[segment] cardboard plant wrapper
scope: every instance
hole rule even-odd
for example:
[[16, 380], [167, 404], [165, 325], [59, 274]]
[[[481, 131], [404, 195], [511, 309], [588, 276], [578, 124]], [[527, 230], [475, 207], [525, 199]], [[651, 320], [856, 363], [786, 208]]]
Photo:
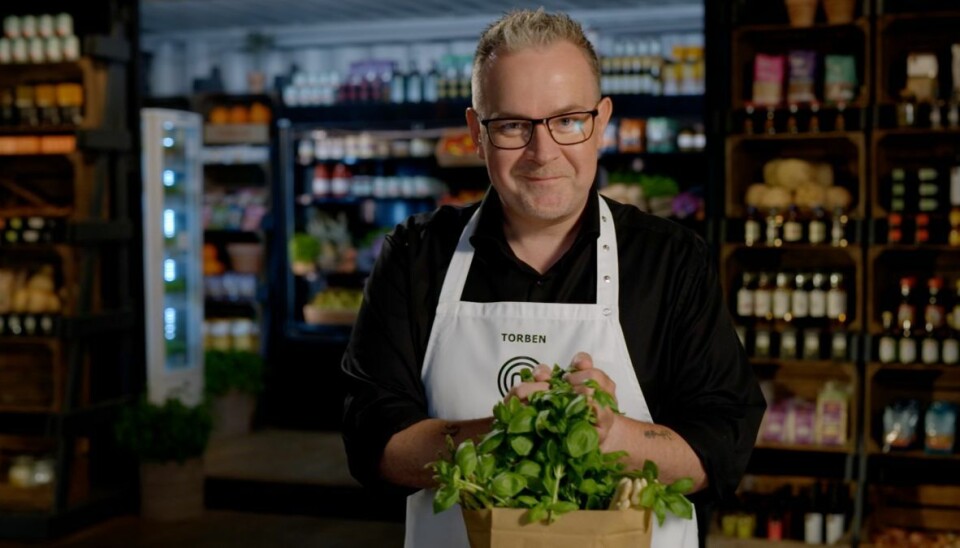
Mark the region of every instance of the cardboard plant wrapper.
[[526, 523], [525, 516], [527, 509], [495, 508], [479, 510], [462, 510], [471, 548], [650, 548], [652, 535], [652, 513], [649, 509], [601, 510], [578, 510], [563, 514], [553, 523], [540, 522]]

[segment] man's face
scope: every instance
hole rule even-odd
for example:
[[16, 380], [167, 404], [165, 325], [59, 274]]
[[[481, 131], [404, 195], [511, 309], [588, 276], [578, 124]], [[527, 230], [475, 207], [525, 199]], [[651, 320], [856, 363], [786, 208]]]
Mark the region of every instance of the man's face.
[[[482, 88], [480, 112], [469, 110], [467, 116], [473, 138], [479, 145], [479, 154], [486, 162], [489, 176], [503, 203], [505, 213], [513, 219], [530, 223], [547, 225], [579, 217], [596, 174], [598, 150], [612, 109], [610, 99], [599, 99], [595, 78], [585, 55], [574, 45], [565, 41], [543, 47], [498, 55], [489, 61], [480, 82]], [[594, 110], [599, 110], [591, 137], [581, 144], [561, 145], [554, 141], [544, 124], [534, 126], [533, 135], [526, 147], [514, 150], [505, 150], [494, 147], [479, 119], [506, 118], [510, 117], [540, 119], [564, 113]]]

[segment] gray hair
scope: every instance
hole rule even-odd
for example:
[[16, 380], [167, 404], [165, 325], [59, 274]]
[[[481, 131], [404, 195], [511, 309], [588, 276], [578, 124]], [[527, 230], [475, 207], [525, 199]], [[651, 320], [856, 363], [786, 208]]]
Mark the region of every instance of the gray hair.
[[496, 54], [514, 52], [529, 48], [548, 46], [561, 41], [567, 41], [582, 51], [594, 75], [596, 87], [599, 94], [601, 72], [599, 59], [595, 50], [587, 38], [580, 24], [561, 12], [553, 14], [548, 13], [541, 7], [535, 11], [531, 10], [515, 10], [507, 13], [484, 30], [477, 45], [472, 68], [472, 101], [474, 109], [478, 110], [482, 99], [481, 94], [480, 78], [487, 64]]

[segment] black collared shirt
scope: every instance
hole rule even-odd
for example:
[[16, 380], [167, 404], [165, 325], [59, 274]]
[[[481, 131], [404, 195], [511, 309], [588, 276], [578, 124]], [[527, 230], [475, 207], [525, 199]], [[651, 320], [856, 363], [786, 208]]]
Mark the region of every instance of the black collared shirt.
[[[620, 320], [628, 350], [653, 420], [671, 428], [684, 438], [703, 462], [711, 486], [694, 500], [699, 504], [732, 494], [740, 480], [756, 438], [765, 403], [736, 334], [705, 243], [692, 232], [672, 222], [643, 213], [636, 208], [607, 200], [615, 223], [618, 247]], [[378, 463], [390, 436], [429, 416], [420, 373], [444, 277], [462, 231], [478, 204], [462, 208], [446, 207], [408, 219], [388, 236], [365, 289], [364, 301], [342, 364], [348, 384], [343, 433], [352, 474], [363, 483], [376, 484]], [[599, 233], [598, 195], [592, 193], [583, 215], [580, 232], [569, 250], [543, 275], [517, 259], [507, 244], [502, 227], [502, 211], [498, 195], [491, 188], [471, 241], [476, 250], [462, 295], [463, 301], [482, 302], [511, 301], [573, 303], [596, 303], [596, 246]]]

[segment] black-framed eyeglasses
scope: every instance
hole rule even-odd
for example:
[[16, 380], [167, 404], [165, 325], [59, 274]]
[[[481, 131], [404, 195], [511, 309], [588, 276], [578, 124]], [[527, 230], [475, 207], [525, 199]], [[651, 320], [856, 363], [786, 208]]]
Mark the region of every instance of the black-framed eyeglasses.
[[594, 121], [599, 112], [596, 108], [592, 110], [564, 113], [541, 119], [517, 118], [496, 118], [480, 120], [481, 124], [487, 129], [488, 138], [493, 146], [500, 149], [511, 150], [524, 148], [529, 144], [536, 126], [542, 124], [546, 126], [550, 135], [557, 144], [564, 145], [574, 145], [587, 141], [592, 136], [595, 126]]

